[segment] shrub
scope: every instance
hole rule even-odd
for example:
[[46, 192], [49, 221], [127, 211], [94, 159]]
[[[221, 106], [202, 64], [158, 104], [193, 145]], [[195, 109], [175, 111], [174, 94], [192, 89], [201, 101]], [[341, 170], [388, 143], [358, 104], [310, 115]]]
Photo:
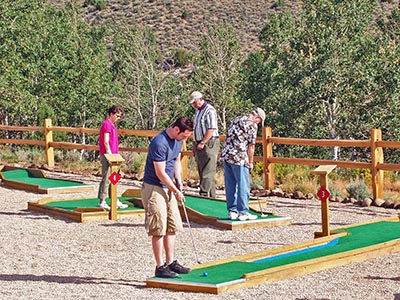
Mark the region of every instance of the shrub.
[[189, 15], [187, 10], [184, 10], [182, 13], [181, 18], [186, 20], [188, 18], [188, 14]]
[[190, 62], [190, 56], [188, 52], [184, 49], [177, 49], [175, 52], [174, 58], [175, 64], [178, 67], [182, 67], [188, 65]]
[[3, 145], [0, 152], [1, 154], [1, 158], [7, 160], [15, 160], [17, 159], [17, 155], [14, 152], [10, 151], [9, 147]]
[[85, 0], [83, 4], [84, 7], [92, 5], [93, 6], [97, 9], [100, 10], [105, 9], [107, 5], [105, 0]]
[[333, 185], [330, 185], [328, 188], [331, 195], [331, 196], [344, 198], [344, 196], [340, 189], [340, 188], [337, 187]]
[[371, 197], [371, 193], [368, 188], [364, 181], [360, 180], [356, 180], [358, 181], [353, 181], [349, 184], [347, 185], [346, 190], [348, 192], [349, 196], [358, 200], [361, 200], [366, 198]]

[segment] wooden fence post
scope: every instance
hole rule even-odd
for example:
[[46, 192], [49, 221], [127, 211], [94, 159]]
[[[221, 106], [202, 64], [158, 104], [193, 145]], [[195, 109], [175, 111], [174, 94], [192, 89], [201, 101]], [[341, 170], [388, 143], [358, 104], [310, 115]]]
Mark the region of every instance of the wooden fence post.
[[263, 127], [262, 129], [262, 133], [263, 155], [263, 163], [264, 181], [264, 185], [265, 189], [270, 190], [274, 188], [274, 164], [269, 162], [269, 158], [273, 157], [273, 150], [272, 146], [273, 146], [271, 142], [269, 142], [269, 137], [272, 137], [272, 128], [270, 127]]
[[52, 123], [51, 119], [45, 119], [44, 126], [45, 147], [46, 154], [47, 164], [49, 167], [53, 167], [55, 166], [54, 157], [54, 148], [49, 146], [49, 143], [54, 141], [53, 140]]
[[[191, 179], [189, 178], [188, 177], [188, 156], [186, 155], [182, 155], [181, 159], [182, 173], [182, 181], [186, 179], [187, 180]], [[188, 142], [184, 141], [182, 147], [182, 152], [188, 151], [187, 150], [187, 143]]]
[[384, 163], [384, 158], [383, 151], [382, 147], [377, 147], [376, 144], [377, 141], [382, 141], [382, 133], [380, 129], [370, 129], [371, 139], [371, 158], [372, 188], [373, 195], [374, 199], [383, 199], [383, 186], [384, 174], [383, 170], [378, 170], [378, 165]]

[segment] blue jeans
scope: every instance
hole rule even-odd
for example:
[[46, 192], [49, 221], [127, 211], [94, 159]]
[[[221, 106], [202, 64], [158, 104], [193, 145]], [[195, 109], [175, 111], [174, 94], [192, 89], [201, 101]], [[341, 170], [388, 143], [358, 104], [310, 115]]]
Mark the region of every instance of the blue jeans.
[[223, 162], [224, 170], [224, 174], [226, 197], [226, 202], [228, 211], [236, 212], [240, 214], [248, 212], [249, 209], [248, 204], [250, 196], [250, 188], [249, 169], [244, 166], [236, 165], [225, 162]]

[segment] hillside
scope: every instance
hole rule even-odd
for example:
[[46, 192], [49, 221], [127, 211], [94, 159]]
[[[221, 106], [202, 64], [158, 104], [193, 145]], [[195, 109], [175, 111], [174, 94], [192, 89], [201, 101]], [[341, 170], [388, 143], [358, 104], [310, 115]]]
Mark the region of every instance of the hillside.
[[[165, 56], [171, 55], [174, 50], [182, 48], [188, 50], [195, 50], [202, 34], [208, 26], [223, 23], [231, 25], [235, 30], [242, 44], [243, 52], [247, 53], [259, 47], [258, 34], [267, 20], [269, 14], [287, 8], [294, 12], [301, 10], [301, 0], [224, 0], [216, 1], [204, 0], [200, 1], [188, 0], [165, 0], [161, 1], [151, 0], [106, 0], [106, 8], [97, 10], [94, 5], [83, 7], [84, 0], [79, 0], [84, 16], [91, 24], [104, 24], [113, 21], [152, 27], [156, 33], [161, 50]], [[382, 10], [386, 11], [398, 4], [399, 0], [379, 0], [380, 6]], [[59, 6], [66, 1], [49, 0], [51, 4]], [[93, 0], [85, 2], [100, 3], [100, 0]]]

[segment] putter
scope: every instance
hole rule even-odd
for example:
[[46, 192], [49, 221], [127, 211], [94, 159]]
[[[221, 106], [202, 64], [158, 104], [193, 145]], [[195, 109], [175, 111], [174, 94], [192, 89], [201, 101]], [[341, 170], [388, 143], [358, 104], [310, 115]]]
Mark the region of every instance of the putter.
[[197, 250], [195, 244], [191, 228], [188, 216], [184, 202], [182, 202], [182, 204], [186, 220], [189, 230], [189, 231], [191, 238], [195, 254], [196, 260], [198, 264], [201, 264], [201, 262], [198, 258]]
[[259, 206], [260, 211], [261, 213], [261, 217], [267, 217], [268, 215], [269, 214], [264, 214], [264, 211], [263, 211], [259, 197], [259, 192], [257, 192], [256, 196]]

